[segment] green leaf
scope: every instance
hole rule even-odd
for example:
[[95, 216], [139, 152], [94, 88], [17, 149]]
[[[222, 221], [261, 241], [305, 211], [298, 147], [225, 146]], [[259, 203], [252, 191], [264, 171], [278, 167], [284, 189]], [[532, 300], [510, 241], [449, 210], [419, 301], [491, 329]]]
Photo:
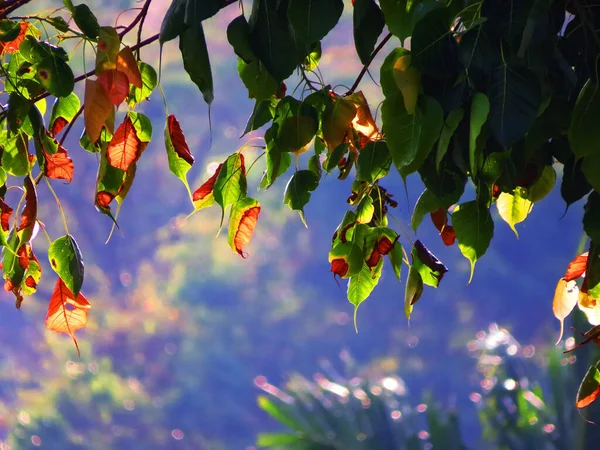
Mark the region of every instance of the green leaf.
[[541, 95], [540, 82], [535, 74], [526, 67], [503, 64], [492, 70], [487, 94], [490, 101], [490, 113], [489, 118], [492, 134], [506, 149], [524, 137], [537, 117], [541, 102]]
[[412, 229], [416, 232], [424, 217], [428, 214], [437, 210], [442, 207], [442, 203], [438, 197], [429, 189], [425, 189], [418, 199], [413, 212], [411, 220], [411, 225]]
[[302, 150], [311, 142], [318, 130], [317, 115], [313, 108], [308, 105], [304, 105], [312, 110], [314, 114], [306, 115], [301, 112], [299, 113], [303, 115], [294, 115], [284, 119], [278, 129], [278, 142], [282, 150], [292, 152], [298, 152]]
[[388, 255], [389, 260], [392, 266], [394, 273], [400, 283], [401, 281], [401, 270], [403, 262], [403, 258], [404, 254], [403, 251], [402, 246], [399, 241], [396, 241], [389, 254]]
[[97, 50], [96, 55], [96, 67], [95, 72], [98, 77], [106, 70], [115, 69], [118, 56], [120, 49], [121, 39], [115, 28], [108, 26], [104, 26], [99, 29]]
[[464, 111], [461, 107], [451, 111], [446, 119], [439, 138], [436, 156], [436, 167], [439, 172], [441, 165], [442, 161], [447, 152], [450, 141], [464, 116]]
[[267, 70], [263, 64], [258, 59], [247, 64], [242, 58], [238, 58], [238, 71], [240, 78], [248, 90], [249, 98], [254, 98], [259, 102], [266, 101], [278, 91], [279, 84]]
[[403, 55], [394, 63], [393, 73], [396, 84], [402, 94], [405, 107], [409, 114], [414, 114], [415, 110], [421, 90], [421, 72], [412, 65], [412, 55]]
[[471, 265], [469, 283], [471, 282], [473, 276], [475, 264], [485, 253], [488, 248], [492, 238], [494, 230], [494, 224], [488, 208], [474, 200], [457, 206], [453, 212], [452, 217], [452, 224], [455, 231], [461, 253], [470, 261]]
[[253, 62], [256, 58], [249, 42], [250, 38], [250, 27], [244, 15], [240, 15], [230, 22], [227, 28], [227, 35], [228, 41], [233, 48], [236, 55], [242, 59], [247, 63]]
[[152, 123], [149, 118], [149, 117], [144, 114], [135, 112], [136, 111], [129, 111], [128, 115], [135, 129], [136, 136], [142, 143], [146, 143], [151, 141], [152, 135]]
[[398, 95], [391, 98], [386, 98], [383, 103], [382, 110], [383, 129], [393, 161], [399, 171], [404, 178], [409, 174], [419, 169], [429, 154], [440, 133], [444, 121], [442, 107], [432, 97], [421, 97], [414, 114], [409, 114], [405, 108], [401, 97]]
[[357, 222], [362, 224], [366, 224], [372, 221], [375, 210], [372, 197], [369, 195], [365, 195], [357, 207], [357, 213], [356, 211], [357, 218]]
[[336, 260], [341, 259], [347, 264], [347, 272], [344, 274], [336, 274], [343, 278], [349, 278], [361, 272], [364, 262], [364, 252], [358, 241], [361, 239], [355, 235], [360, 234], [355, 232], [356, 228], [352, 227], [352, 235], [349, 231], [351, 230], [346, 230], [346, 242], [341, 242], [343, 240], [335, 241], [328, 255], [329, 261], [331, 263]]
[[444, 275], [448, 270], [444, 264], [436, 257], [418, 240], [414, 244], [413, 249], [411, 253], [413, 265], [412, 265], [420, 274], [424, 284], [437, 288]]
[[580, 92], [573, 110], [569, 130], [569, 139], [573, 153], [577, 159], [588, 156], [600, 154], [600, 127], [597, 126], [600, 121], [600, 87], [589, 79]]
[[0, 22], [0, 42], [10, 42], [15, 40], [19, 36], [21, 29], [20, 24], [21, 23], [6, 19], [2, 19]]
[[312, 44], [310, 52], [304, 60], [303, 64], [306, 71], [312, 71], [316, 70], [320, 62], [322, 54], [322, 49], [320, 41]]
[[27, 99], [15, 92], [14, 92], [9, 95], [8, 102], [8, 107], [7, 120], [8, 130], [12, 133], [17, 133], [22, 126], [26, 119], [30, 109], [30, 104]]
[[299, 212], [301, 219], [305, 226], [307, 226], [304, 216], [304, 207], [310, 200], [311, 194], [318, 186], [318, 179], [315, 173], [309, 170], [299, 170], [290, 179], [285, 189], [284, 196], [284, 204], [287, 204], [291, 209]]
[[243, 135], [260, 128], [269, 122], [274, 118], [275, 110], [275, 104], [276, 100], [273, 96], [269, 99], [260, 101], [257, 100], [252, 114], [249, 118]]
[[342, 0], [289, 0], [287, 16], [295, 37], [309, 44], [322, 40], [335, 26], [342, 14], [344, 5]]
[[320, 156], [315, 154], [316, 155], [311, 156], [311, 157], [308, 162], [308, 169], [314, 173], [317, 177], [320, 182], [320, 178], [321, 180], [323, 170], [322, 167], [320, 160]]
[[158, 80], [156, 70], [151, 66], [143, 62], [139, 61], [138, 66], [141, 75], [142, 83], [142, 89], [132, 85], [130, 89], [128, 100], [128, 105], [131, 107], [147, 99], [156, 87]]
[[2, 131], [1, 138], [4, 144], [1, 159], [1, 164], [5, 171], [11, 175], [21, 177], [28, 174], [31, 166], [29, 159], [28, 148], [28, 137], [25, 133], [21, 132], [8, 138], [6, 131]]
[[400, 39], [402, 42], [413, 34], [413, 30], [415, 26], [426, 14], [426, 13], [439, 6], [437, 1], [433, 0], [416, 1], [402, 0], [380, 0], [380, 4], [385, 18], [385, 21], [391, 33]]
[[167, 153], [169, 168], [171, 172], [182, 181], [189, 193], [190, 191], [189, 185], [187, 179], [187, 173], [192, 166], [193, 161], [182, 130], [174, 115], [173, 118], [168, 118], [165, 124], [164, 133], [165, 148]]
[[392, 161], [389, 150], [385, 141], [370, 141], [365, 146], [360, 153], [358, 158], [356, 179], [359, 181], [364, 181], [372, 183], [388, 174]]
[[215, 181], [213, 189], [213, 193], [215, 200], [221, 207], [224, 214], [224, 209], [229, 205], [234, 204], [242, 198], [246, 196], [247, 192], [247, 185], [244, 158], [241, 153], [234, 153], [228, 157], [220, 171]]
[[600, 194], [596, 191], [592, 191], [588, 197], [587, 201], [584, 208], [583, 227], [586, 234], [595, 242], [600, 242]]
[[596, 190], [600, 190], [600, 155], [593, 155], [595, 156], [590, 156], [578, 161], [583, 161], [581, 165], [581, 173], [584, 175], [583, 180], [574, 180], [578, 185], [577, 187], [583, 191], [584, 188], [588, 186]]
[[184, 32], [186, 28], [199, 26], [202, 21], [213, 16], [222, 8], [227, 4], [221, 0], [173, 0], [162, 21], [159, 39], [161, 47], [166, 42], [176, 38]]
[[57, 239], [51, 243], [48, 252], [48, 257], [52, 267], [75, 297], [79, 294], [84, 280], [84, 266], [80, 250], [74, 238], [68, 234]]
[[214, 99], [213, 82], [210, 62], [203, 27], [200, 21], [191, 25], [181, 32], [179, 46], [181, 52], [184, 68], [193, 82], [197, 85], [201, 92], [206, 103], [210, 105]]
[[485, 143], [478, 145], [478, 139], [482, 129], [488, 118], [490, 110], [490, 103], [486, 95], [479, 92], [476, 92], [473, 97], [471, 107], [469, 142], [469, 160], [472, 176], [476, 177], [483, 164], [483, 153]]
[[380, 69], [380, 82], [383, 93], [386, 98], [390, 98], [393, 97], [401, 92], [396, 82], [395, 75], [395, 66], [400, 57], [410, 55], [409, 51], [401, 47], [393, 49], [384, 60]]
[[421, 296], [424, 288], [423, 280], [418, 269], [414, 265], [409, 268], [409, 272], [406, 284], [404, 304], [404, 310], [407, 320], [409, 320], [414, 306]]
[[337, 167], [339, 162], [343, 156], [349, 151], [348, 144], [339, 144], [333, 151], [328, 153], [325, 161], [323, 165], [324, 170], [328, 173], [332, 173], [330, 172]]
[[259, 447], [278, 447], [284, 445], [294, 444], [300, 442], [301, 440], [299, 437], [293, 434], [281, 433], [262, 433], [258, 435], [256, 445]]
[[53, 135], [58, 134], [57, 129], [62, 129], [62, 127], [71, 122], [79, 110], [81, 105], [78, 97], [73, 91], [67, 96], [56, 99], [52, 108], [49, 126], [50, 131]]
[[357, 274], [351, 277], [348, 283], [347, 296], [350, 303], [354, 305], [354, 323], [355, 329], [358, 333], [357, 322], [357, 310], [361, 303], [366, 300], [377, 285], [381, 276], [383, 264], [383, 259], [380, 259], [379, 263], [374, 268], [370, 269], [367, 264], [363, 262], [361, 271]]
[[413, 63], [422, 73], [438, 78], [450, 77], [459, 73], [461, 66], [458, 56], [458, 45], [450, 30], [452, 18], [449, 8], [439, 7], [433, 9], [423, 16], [415, 25], [411, 40], [411, 52], [414, 59]]
[[325, 109], [322, 116], [322, 122], [321, 126], [324, 140], [330, 152], [336, 149], [344, 140], [351, 126], [352, 121], [356, 115], [356, 106], [351, 102], [340, 97], [338, 97], [335, 101], [328, 104]]
[[97, 19], [90, 9], [86, 4], [81, 4], [73, 7], [71, 10], [75, 23], [83, 33], [87, 37], [94, 40], [98, 37], [100, 28], [99, 24]]
[[496, 205], [500, 216], [510, 227], [518, 238], [518, 233], [515, 227], [515, 225], [524, 221], [530, 212], [533, 206], [533, 202], [527, 199], [526, 194], [526, 190], [520, 187], [516, 187], [512, 193], [502, 192], [496, 201]]
[[250, 43], [254, 53], [263, 64], [271, 75], [280, 83], [291, 75], [307, 53], [307, 49], [299, 49], [290, 32], [290, 27], [285, 8], [277, 8], [281, 0], [255, 0], [253, 4], [252, 12], [249, 19], [250, 33]]
[[276, 179], [285, 173], [292, 163], [292, 158], [290, 153], [281, 150], [281, 149], [277, 144], [273, 135], [275, 131], [270, 128], [265, 134], [265, 140], [267, 144], [266, 155], [266, 170], [260, 185], [261, 189], [268, 189], [273, 184]]
[[594, 402], [600, 395], [600, 370], [594, 365], [589, 368], [578, 389], [576, 401], [576, 407], [580, 409], [588, 406]]
[[527, 188], [527, 199], [534, 203], [539, 201], [546, 197], [552, 190], [556, 182], [557, 176], [554, 168], [550, 165], [547, 166], [545, 166], [538, 180], [532, 185]]
[[382, 11], [374, 0], [355, 0], [353, 14], [353, 32], [355, 47], [360, 60], [363, 65], [367, 63], [383, 30], [385, 23], [384, 17]]
[[259, 408], [266, 412], [272, 417], [282, 424], [290, 428], [298, 431], [302, 431], [302, 428], [297, 420], [291, 412], [291, 408], [282, 402], [276, 405], [275, 403], [265, 396], [259, 396], [257, 400]]

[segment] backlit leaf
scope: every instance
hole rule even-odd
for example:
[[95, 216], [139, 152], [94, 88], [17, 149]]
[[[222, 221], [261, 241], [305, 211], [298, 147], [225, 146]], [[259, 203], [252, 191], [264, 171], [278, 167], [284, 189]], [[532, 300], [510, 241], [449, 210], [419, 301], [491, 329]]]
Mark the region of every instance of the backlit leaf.
[[410, 114], [414, 114], [421, 88], [421, 74], [418, 69], [411, 65], [411, 55], [400, 56], [394, 65], [393, 72], [395, 81], [402, 94], [406, 111]]
[[554, 168], [550, 165], [544, 167], [542, 173], [536, 182], [527, 188], [527, 199], [534, 203], [538, 202], [547, 196], [552, 190], [556, 182], [557, 177]]
[[83, 284], [84, 276], [84, 266], [80, 250], [73, 236], [68, 234], [57, 239], [51, 243], [48, 252], [48, 257], [52, 267], [62, 280], [67, 288], [77, 297]]
[[190, 151], [179, 123], [174, 115], [168, 115], [164, 133], [165, 143], [169, 164], [170, 171], [176, 176], [189, 188], [187, 180], [187, 173], [193, 164], [194, 159]]
[[272, 75], [268, 72], [263, 64], [258, 60], [254, 60], [248, 64], [241, 57], [238, 61], [238, 71], [240, 78], [248, 90], [248, 94], [249, 98], [253, 98], [259, 101], [265, 101], [275, 94], [279, 86], [279, 84]]
[[65, 97], [56, 98], [52, 108], [49, 125], [49, 129], [52, 135], [56, 136], [63, 128], [71, 122], [81, 107], [79, 97], [73, 92]]
[[571, 312], [577, 303], [578, 302], [579, 290], [575, 282], [561, 278], [558, 282], [555, 291], [552, 308], [555, 316], [560, 321], [560, 333], [557, 342], [557, 346], [562, 338], [564, 331], [564, 320]]
[[576, 407], [580, 409], [588, 406], [594, 402], [600, 395], [600, 370], [595, 366], [591, 366], [582, 381], [577, 392]]
[[293, 210], [298, 211], [305, 226], [307, 226], [304, 216], [304, 207], [310, 200], [311, 194], [318, 186], [318, 179], [316, 174], [309, 170], [301, 170], [294, 173], [287, 184], [284, 193], [284, 204], [286, 204]]
[[72, 180], [74, 169], [74, 165], [72, 160], [68, 155], [66, 149], [59, 145], [57, 152], [53, 154], [46, 153], [44, 156], [44, 175], [51, 179], [60, 179], [65, 180], [70, 183]]
[[419, 271], [415, 266], [410, 266], [409, 272], [406, 284], [404, 303], [404, 310], [407, 320], [409, 320], [412, 313], [413, 308], [420, 298], [423, 292], [424, 286], [423, 280]]
[[107, 26], [99, 28], [99, 35], [97, 47], [96, 62], [95, 75], [100, 76], [104, 71], [108, 70], [115, 69], [121, 41], [117, 31], [112, 27]]
[[490, 110], [490, 103], [486, 95], [479, 92], [476, 92], [473, 97], [471, 107], [469, 141], [469, 161], [472, 175], [476, 177], [483, 164], [483, 147], [477, 143], [482, 129], [488, 118]]
[[10, 42], [15, 40], [19, 35], [21, 31], [21, 27], [19, 22], [15, 22], [11, 20], [6, 19], [2, 19], [0, 22], [0, 42]]
[[111, 103], [116, 106], [119, 106], [125, 99], [129, 93], [129, 80], [127, 76], [124, 72], [118, 71], [115, 69], [110, 69], [102, 72], [98, 77], [97, 81], [105, 90]]
[[375, 47], [377, 41], [384, 28], [385, 24], [384, 18], [381, 10], [374, 0], [355, 0], [353, 3], [353, 33], [355, 46], [360, 60], [363, 65], [367, 63]]
[[1, 164], [3, 169], [8, 173], [14, 176], [24, 176], [28, 174], [31, 166], [29, 158], [28, 147], [29, 138], [25, 133], [21, 132], [14, 135], [9, 138], [7, 132], [3, 130], [2, 134], [3, 150], [1, 157]]
[[366, 195], [361, 201], [358, 206], [356, 214], [357, 216], [357, 222], [360, 223], [366, 224], [372, 221], [375, 210], [372, 197], [370, 195]]
[[533, 207], [533, 203], [526, 198], [526, 191], [522, 188], [518, 187], [511, 193], [502, 192], [496, 201], [496, 205], [500, 216], [510, 227], [518, 238], [518, 233], [515, 227], [515, 225], [524, 221], [527, 217]]
[[138, 89], [135, 85], [131, 86], [128, 101], [130, 107], [147, 99], [156, 87], [158, 79], [157, 74], [153, 67], [143, 62], [138, 62], [139, 71], [141, 76], [142, 87]]
[[385, 141], [378, 141], [368, 142], [360, 153], [357, 163], [357, 172], [356, 179], [360, 181], [364, 181], [372, 183], [388, 174], [392, 160], [389, 150]]
[[475, 264], [486, 252], [493, 236], [494, 228], [494, 223], [488, 208], [474, 200], [463, 204], [456, 207], [452, 215], [452, 221], [460, 251], [471, 263], [469, 282], [470, 283], [473, 276]]
[[46, 327], [50, 330], [55, 332], [68, 334], [73, 339], [79, 355], [79, 348], [76, 338], [74, 334], [76, 330], [83, 328], [87, 322], [88, 312], [91, 306], [85, 297], [81, 292], [75, 297], [62, 280], [59, 276], [49, 303], [46, 319]]
[[335, 27], [343, 11], [343, 0], [289, 0], [287, 14], [292, 29], [295, 37], [309, 44], [320, 41]]
[[236, 203], [241, 199], [246, 196], [247, 191], [247, 187], [245, 163], [243, 154], [239, 153], [234, 153], [228, 157], [219, 172], [215, 181], [213, 189], [213, 194], [216, 202], [221, 206], [223, 211], [229, 205]]
[[196, 211], [210, 206], [215, 203], [213, 192], [214, 185], [217, 178], [224, 164], [219, 164], [213, 175], [196, 190], [193, 194], [192, 198], [194, 205]]
[[113, 106], [106, 91], [99, 82], [87, 78], [85, 82], [84, 117], [86, 131], [91, 142], [96, 142], [100, 135], [103, 126], [113, 110]]
[[587, 267], [588, 259], [588, 252], [586, 252], [580, 255], [579, 255], [569, 263], [567, 270], [564, 276], [565, 281], [569, 282], [575, 280], [580, 277], [585, 273]]
[[437, 288], [444, 275], [448, 270], [446, 266], [436, 257], [417, 239], [414, 244], [411, 254], [413, 267], [420, 273], [423, 283], [433, 287]]
[[125, 74], [132, 85], [139, 89], [142, 89], [144, 85], [141, 73], [134, 55], [130, 47], [126, 46], [118, 52], [116, 63], [116, 70]]
[[250, 243], [256, 226], [261, 208], [257, 200], [250, 197], [244, 197], [232, 206], [231, 214], [228, 232], [228, 242], [233, 251], [246, 258], [247, 254], [242, 249]]
[[139, 159], [144, 148], [140, 140], [137, 135], [136, 130], [129, 116], [129, 114], [115, 132], [107, 150], [107, 160], [110, 165], [123, 171], [127, 171], [131, 165]]
[[322, 117], [322, 126], [323, 138], [330, 152], [337, 148], [345, 139], [348, 133], [351, 129], [351, 125], [352, 121], [356, 115], [356, 106], [352, 103], [338, 96], [335, 101], [327, 105]]
[[381, 277], [383, 262], [382, 258], [375, 267], [369, 268], [367, 264], [363, 262], [361, 271], [351, 277], [348, 283], [347, 296], [350, 303], [354, 305], [354, 323], [355, 329], [358, 333], [357, 322], [357, 310], [361, 303], [367, 299], [377, 285]]

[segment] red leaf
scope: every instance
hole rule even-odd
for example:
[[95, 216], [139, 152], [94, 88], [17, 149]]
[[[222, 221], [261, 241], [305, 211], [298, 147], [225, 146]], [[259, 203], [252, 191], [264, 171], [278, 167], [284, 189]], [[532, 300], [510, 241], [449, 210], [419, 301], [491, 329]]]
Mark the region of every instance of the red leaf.
[[377, 248], [374, 248], [369, 257], [366, 261], [367, 266], [370, 268], [376, 267], [381, 258], [381, 254], [378, 250]]
[[456, 233], [452, 226], [450, 225], [446, 225], [440, 235], [443, 241], [446, 246], [450, 246], [454, 245], [456, 238]]
[[125, 99], [129, 93], [129, 80], [126, 74], [115, 69], [110, 69], [103, 72], [98, 76], [97, 81], [105, 90], [111, 103], [116, 106], [120, 105]]
[[44, 173], [48, 178], [55, 179], [62, 179], [71, 182], [72, 180], [74, 169], [74, 165], [72, 159], [67, 154], [67, 150], [60, 146], [55, 154], [49, 154], [44, 151], [45, 159]]
[[446, 211], [444, 208], [440, 208], [435, 211], [429, 214], [433, 223], [437, 230], [441, 232], [444, 227], [447, 223], [447, 218]]
[[251, 242], [261, 209], [257, 201], [249, 197], [245, 197], [233, 206], [231, 216], [229, 228], [229, 243], [232, 249], [244, 258], [248, 255], [242, 249]]
[[30, 287], [31, 288], [36, 288], [37, 286], [37, 284], [35, 280], [32, 276], [28, 276], [25, 281], [26, 286]]
[[84, 120], [86, 132], [91, 142], [97, 142], [103, 127], [113, 111], [113, 107], [105, 89], [96, 81], [90, 79], [86, 79], [85, 86], [84, 111]]
[[23, 270], [27, 269], [29, 265], [29, 260], [30, 260], [28, 252], [27, 245], [23, 245], [18, 249], [17, 253], [19, 265]]
[[143, 87], [141, 74], [135, 58], [132, 51], [130, 47], [126, 46], [118, 53], [116, 64], [116, 69], [126, 75], [129, 83], [140, 89]]
[[333, 272], [335, 277], [335, 274], [341, 278], [342, 278], [346, 275], [349, 269], [349, 265], [348, 264], [344, 258], [338, 258], [331, 261], [331, 272]]
[[26, 177], [24, 186], [26, 191], [25, 198], [25, 207], [21, 216], [20, 220], [20, 224], [16, 231], [25, 230], [23, 229], [33, 228], [33, 226], [37, 217], [37, 197], [34, 185], [30, 177]]
[[20, 45], [25, 39], [27, 29], [28, 30], [29, 26], [28, 22], [23, 21], [19, 23], [21, 29], [19, 35], [14, 40], [9, 42], [3, 43], [3, 50], [1, 51], [11, 54], [19, 50]]
[[137, 136], [135, 128], [128, 115], [115, 132], [107, 149], [107, 159], [110, 165], [127, 172], [130, 166], [139, 159], [144, 148], [141, 144], [141, 142]]
[[387, 236], [384, 236], [378, 241], [377, 246], [377, 251], [382, 255], [387, 255], [393, 248], [395, 244], [399, 237], [399, 235], [393, 243]]
[[168, 128], [172, 143], [176, 153], [181, 159], [185, 160], [188, 164], [193, 165], [194, 159], [190, 151], [179, 123], [174, 115], [170, 115], [168, 118]]
[[585, 273], [587, 265], [588, 259], [588, 252], [586, 252], [580, 255], [579, 255], [569, 263], [564, 279], [568, 282], [576, 279], [580, 277]]
[[13, 209], [5, 203], [3, 199], [0, 199], [0, 208], [1, 214], [0, 219], [0, 223], [3, 231], [8, 231], [10, 227], [9, 223], [10, 217], [13, 211]]
[[51, 133], [54, 137], [55, 136], [62, 131], [63, 128], [67, 125], [68, 125], [68, 121], [63, 117], [57, 117], [53, 123], [51, 125]]
[[46, 327], [53, 331], [70, 335], [74, 342], [80, 356], [78, 344], [74, 334], [75, 331], [85, 326], [87, 322], [88, 312], [91, 306], [85, 296], [80, 292], [76, 298], [67, 287], [61, 278], [58, 278], [55, 288], [50, 300], [46, 320]]
[[591, 393], [586, 397], [576, 402], [576, 407], [580, 409], [588, 406], [594, 402], [600, 395], [600, 386], [599, 386]]
[[223, 165], [221, 162], [217, 168], [214, 174], [203, 184], [193, 193], [193, 202], [197, 201], [202, 200], [206, 197], [211, 194], [213, 190], [214, 184]]
[[106, 191], [101, 191], [97, 193], [96, 198], [96, 202], [100, 207], [105, 208], [109, 208], [109, 205], [114, 198], [114, 195]]

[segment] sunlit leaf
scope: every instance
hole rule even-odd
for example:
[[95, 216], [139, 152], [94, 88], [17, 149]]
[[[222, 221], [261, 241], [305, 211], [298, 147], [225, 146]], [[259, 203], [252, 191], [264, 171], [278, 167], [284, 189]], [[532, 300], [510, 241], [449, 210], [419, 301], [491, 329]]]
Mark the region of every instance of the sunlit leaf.
[[419, 271], [423, 283], [433, 287], [437, 288], [444, 275], [448, 270], [446, 266], [434, 255], [417, 239], [414, 244], [411, 254], [413, 259], [411, 268], [413, 267]]
[[330, 152], [337, 148], [345, 139], [348, 133], [351, 129], [351, 124], [356, 114], [356, 106], [352, 103], [342, 98], [338, 98], [333, 102], [328, 104], [326, 107], [322, 117], [322, 126], [323, 138]]
[[139, 158], [144, 149], [143, 145], [137, 134], [136, 130], [129, 114], [115, 132], [107, 150], [107, 160], [110, 165], [123, 171], [127, 171], [131, 164], [135, 163]]
[[106, 26], [100, 28], [99, 31], [96, 58], [96, 64], [95, 73], [98, 77], [105, 71], [116, 68], [117, 56], [119, 54], [120, 44], [121, 43], [120, 38], [117, 32], [113, 27]]
[[116, 63], [116, 70], [125, 74], [132, 85], [139, 89], [143, 89], [144, 85], [141, 73], [134, 55], [130, 47], [125, 45], [118, 53]]
[[228, 241], [231, 248], [245, 259], [247, 257], [247, 253], [243, 251], [243, 248], [250, 243], [256, 226], [261, 208], [257, 200], [250, 197], [244, 197], [233, 205], [232, 208], [228, 232]]
[[538, 202], [547, 196], [552, 190], [556, 182], [557, 175], [553, 167], [549, 165], [544, 167], [542, 173], [536, 182], [527, 188], [527, 199], [534, 203]]
[[114, 69], [110, 69], [102, 72], [98, 77], [97, 82], [103, 87], [107, 94], [110, 101], [113, 105], [118, 106], [123, 102], [129, 93], [129, 79], [125, 73]]
[[103, 126], [113, 110], [113, 107], [106, 91], [99, 82], [87, 78], [85, 82], [84, 118], [86, 131], [91, 142], [96, 142], [100, 135]]
[[421, 88], [421, 74], [418, 69], [417, 69], [411, 65], [411, 55], [404, 55], [397, 59], [394, 65], [393, 73], [396, 84], [402, 93], [405, 108], [408, 114], [414, 114]]
[[76, 338], [74, 334], [76, 330], [83, 328], [87, 322], [88, 312], [91, 306], [85, 297], [81, 292], [75, 297], [62, 280], [59, 276], [49, 303], [46, 319], [46, 327], [50, 330], [55, 332], [68, 334], [73, 339], [79, 355], [79, 348]]
[[553, 313], [560, 323], [560, 333], [557, 342], [557, 346], [562, 338], [564, 331], [564, 320], [571, 312], [577, 303], [579, 294], [579, 289], [574, 281], [568, 281], [561, 277], [557, 284], [553, 300]]
[[81, 107], [79, 97], [73, 92], [65, 97], [56, 98], [52, 108], [49, 125], [49, 129], [52, 135], [56, 136], [67, 125], [71, 122]]
[[470, 283], [473, 276], [475, 264], [486, 252], [493, 236], [494, 228], [494, 224], [488, 208], [474, 200], [460, 205], [456, 207], [452, 215], [452, 221], [460, 251], [471, 263], [469, 282]]
[[19, 35], [21, 31], [21, 23], [6, 19], [2, 19], [0, 22], [0, 42], [10, 42], [15, 40]]
[[165, 143], [168, 159], [170, 171], [176, 176], [189, 188], [187, 180], [187, 173], [193, 164], [194, 159], [190, 151], [179, 123], [174, 115], [168, 115], [164, 133]]
[[213, 193], [214, 184], [224, 164], [219, 164], [213, 175], [196, 190], [193, 194], [192, 198], [194, 206], [196, 211], [212, 205], [215, 201]]
[[235, 153], [229, 156], [219, 171], [213, 187], [213, 193], [215, 200], [221, 207], [223, 211], [229, 205], [236, 203], [241, 199], [247, 195], [247, 184], [246, 177], [245, 160], [242, 153]]
[[28, 150], [28, 144], [29, 138], [25, 133], [21, 132], [18, 133], [9, 137], [6, 131], [3, 131], [0, 135], [4, 144], [1, 158], [2, 168], [8, 173], [14, 176], [24, 176], [28, 174], [31, 166]]
[[318, 186], [318, 179], [314, 172], [307, 170], [301, 170], [294, 173], [294, 174], [290, 179], [285, 189], [284, 196], [284, 203], [288, 205], [293, 210], [298, 211], [305, 226], [307, 226], [304, 216], [304, 207], [310, 200], [311, 194]]
[[372, 221], [375, 210], [372, 197], [370, 195], [366, 195], [359, 204], [357, 208], [357, 222], [360, 223], [366, 224]]
[[65, 180], [70, 183], [72, 181], [74, 169], [74, 165], [72, 160], [68, 155], [66, 150], [61, 146], [59, 146], [58, 150], [53, 154], [44, 153], [44, 175], [52, 179], [60, 179]]
[[153, 67], [146, 63], [139, 61], [138, 65], [142, 83], [142, 87], [138, 89], [135, 85], [131, 86], [128, 101], [130, 107], [147, 99], [156, 87], [158, 80], [157, 74]]
[[522, 188], [518, 187], [511, 193], [502, 192], [496, 201], [496, 205], [500, 216], [510, 227], [518, 238], [518, 233], [515, 227], [515, 225], [522, 222], [526, 219], [534, 204], [526, 198], [526, 191]]
[[569, 263], [567, 270], [563, 278], [564, 278], [566, 282], [569, 282], [583, 276], [587, 268], [588, 258], [589, 252], [586, 252], [580, 255], [579, 255]]
[[57, 273], [64, 283], [67, 288], [77, 297], [83, 284], [84, 276], [84, 266], [82, 256], [76, 241], [70, 233], [57, 239], [51, 243], [48, 252], [48, 258], [53, 269]]
[[369, 268], [366, 263], [363, 262], [361, 271], [349, 278], [347, 293], [349, 302], [354, 305], [354, 322], [355, 330], [358, 331], [357, 324], [357, 310], [361, 303], [367, 299], [377, 285], [381, 277], [383, 262], [382, 258], [375, 267]]
[[582, 381], [577, 392], [576, 407], [580, 409], [588, 406], [594, 402], [600, 395], [600, 370], [595, 366], [591, 366]]
[[414, 306], [418, 301], [423, 293], [424, 285], [423, 280], [419, 271], [415, 266], [410, 266], [406, 285], [404, 303], [404, 310], [407, 320], [409, 320]]

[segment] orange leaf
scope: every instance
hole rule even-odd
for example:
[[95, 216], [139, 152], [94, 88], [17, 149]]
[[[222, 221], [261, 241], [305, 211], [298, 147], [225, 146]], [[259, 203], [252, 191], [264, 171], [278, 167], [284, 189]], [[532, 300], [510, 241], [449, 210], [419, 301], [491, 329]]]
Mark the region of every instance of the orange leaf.
[[[33, 227], [37, 216], [37, 196], [35, 188], [32, 181], [30, 177], [26, 177], [24, 185], [26, 191], [25, 198], [25, 206], [20, 219], [20, 224], [16, 231], [19, 231], [31, 228], [31, 231], [33, 231]], [[27, 241], [30, 239], [28, 238], [23, 241]]]
[[229, 244], [232, 249], [244, 258], [247, 258], [247, 253], [243, 252], [243, 248], [250, 243], [256, 226], [261, 208], [257, 200], [250, 197], [244, 197], [232, 206], [228, 235]]
[[136, 60], [130, 47], [126, 46], [119, 53], [117, 57], [116, 68], [118, 71], [122, 72], [127, 76], [129, 83], [140, 89], [143, 87], [141, 74], [138, 67]]
[[578, 256], [570, 262], [565, 275], [564, 278], [567, 281], [571, 281], [576, 279], [580, 277], [585, 273], [588, 260], [588, 252], [586, 252]]
[[129, 92], [129, 79], [125, 73], [115, 69], [111, 69], [103, 72], [98, 76], [97, 81], [105, 90], [111, 103], [116, 106], [120, 105], [125, 99]]
[[29, 26], [28, 22], [23, 21], [19, 24], [21, 29], [19, 35], [14, 40], [9, 42], [3, 43], [3, 48], [2, 52], [5, 52], [11, 54], [19, 50], [20, 44], [25, 40], [26, 34], [27, 29], [28, 30]]
[[190, 151], [179, 123], [174, 115], [170, 115], [168, 118], [168, 126], [170, 138], [176, 153], [181, 159], [185, 160], [188, 164], [193, 165], [194, 159]]
[[380, 140], [382, 137], [370, 110], [368, 103], [362, 91], [360, 91], [346, 98], [352, 101], [357, 105], [356, 115], [352, 121], [352, 126], [361, 136], [360, 143], [362, 149], [367, 142], [372, 141]]
[[193, 193], [193, 200], [194, 202], [202, 200], [206, 197], [211, 194], [213, 190], [214, 184], [219, 174], [223, 164], [221, 163], [217, 168], [214, 174], [203, 184]]
[[4, 232], [8, 231], [10, 227], [9, 224], [10, 217], [13, 211], [13, 210], [10, 206], [5, 203], [3, 199], [0, 198], [0, 212], [1, 210], [0, 222], [2, 229]]
[[109, 164], [124, 171], [128, 171], [129, 167], [138, 160], [142, 152], [145, 147], [141, 145], [141, 142], [137, 136], [135, 128], [128, 114], [124, 121], [117, 129], [107, 149], [107, 159]]
[[87, 322], [88, 312], [91, 306], [85, 296], [80, 292], [76, 299], [61, 278], [58, 278], [54, 291], [51, 297], [46, 318], [46, 327], [53, 331], [70, 335], [74, 342], [80, 356], [78, 344], [74, 334], [75, 331], [85, 326]]
[[66, 149], [60, 146], [55, 154], [49, 154], [44, 151], [45, 160], [44, 173], [48, 178], [55, 179], [62, 179], [71, 182], [72, 180], [74, 169], [74, 165], [72, 159], [68, 155]]
[[54, 137], [55, 136], [62, 131], [62, 130], [68, 123], [68, 121], [63, 117], [57, 117], [53, 123], [51, 127], [51, 133]]
[[91, 142], [96, 142], [99, 137], [106, 120], [110, 117], [113, 107], [106, 91], [98, 81], [86, 79], [85, 88], [84, 119], [86, 132]]
[[96, 198], [96, 202], [100, 207], [105, 209], [108, 208], [115, 196], [112, 194], [106, 191], [101, 191], [97, 193]]

